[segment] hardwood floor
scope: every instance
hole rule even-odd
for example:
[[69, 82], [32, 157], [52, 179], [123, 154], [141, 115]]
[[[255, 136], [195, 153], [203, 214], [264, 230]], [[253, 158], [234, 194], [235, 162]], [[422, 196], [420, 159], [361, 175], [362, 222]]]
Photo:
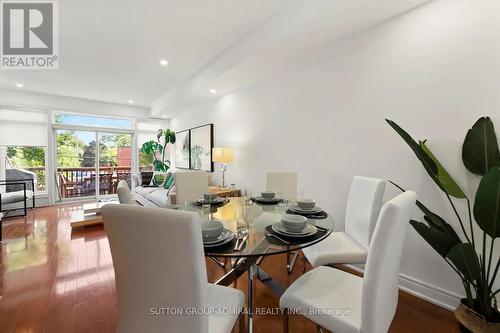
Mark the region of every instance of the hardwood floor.
[[[103, 227], [96, 227], [72, 233], [69, 224], [70, 211], [81, 209], [81, 205], [66, 205], [46, 208], [40, 208], [30, 212], [26, 218], [5, 220], [3, 228], [4, 239], [0, 260], [0, 333], [19, 332], [45, 332], [50, 333], [93, 332], [114, 332], [116, 327], [116, 297], [114, 283], [114, 274], [109, 247]], [[396, 316], [390, 330], [391, 333], [436, 332], [458, 333], [459, 329], [452, 313], [405, 293], [401, 292]], [[254, 332], [281, 332], [281, 316], [268, 312], [278, 307], [278, 298], [266, 287], [257, 281], [255, 291], [256, 308], [264, 309], [265, 314], [255, 316], [254, 325]], [[265, 259], [260, 266], [284, 285], [291, 283], [301, 275], [301, 267], [296, 267], [292, 275], [288, 276], [284, 267], [286, 259], [284, 256], [273, 256]], [[316, 332], [315, 325], [303, 317], [291, 316], [291, 332]], [[214, 281], [225, 272], [208, 259], [207, 264], [209, 281]], [[237, 287], [246, 292], [246, 277], [244, 274], [237, 282]]]

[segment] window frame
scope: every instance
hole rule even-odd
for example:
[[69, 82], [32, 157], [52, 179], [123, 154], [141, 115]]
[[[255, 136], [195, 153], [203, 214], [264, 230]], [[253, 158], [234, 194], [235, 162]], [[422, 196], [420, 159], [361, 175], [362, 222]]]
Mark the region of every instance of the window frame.
[[[35, 194], [40, 195], [46, 195], [49, 193], [48, 188], [49, 184], [48, 177], [48, 156], [49, 146], [41, 146], [21, 145], [17, 146], [11, 145], [0, 145], [0, 149], [3, 150], [1, 155], [4, 156], [2, 161], [4, 165], [2, 166], [4, 172], [8, 171], [7, 164], [7, 150], [9, 147], [22, 148], [27, 147], [44, 148], [44, 166], [43, 164], [45, 179], [45, 188], [42, 192], [38, 190], [38, 184], [36, 184]], [[27, 166], [21, 166], [18, 168], [27, 169], [32, 168]]]

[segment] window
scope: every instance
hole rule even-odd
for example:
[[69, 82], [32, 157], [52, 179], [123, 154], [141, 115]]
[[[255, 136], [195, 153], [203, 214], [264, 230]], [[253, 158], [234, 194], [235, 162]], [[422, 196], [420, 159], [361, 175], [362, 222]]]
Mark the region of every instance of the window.
[[43, 192], [47, 190], [46, 156], [47, 152], [47, 116], [45, 112], [38, 110], [27, 110], [4, 108], [0, 107], [0, 179], [4, 180], [24, 178], [23, 172], [32, 173], [36, 175], [36, 191]]
[[46, 154], [46, 147], [8, 146], [5, 148], [6, 152], [5, 167], [7, 179], [11, 174], [14, 178], [15, 172], [12, 170], [17, 170], [17, 172], [32, 172], [36, 177], [36, 192], [46, 192], [46, 170], [45, 166]]
[[57, 129], [56, 134], [57, 164], [57, 179], [59, 199], [111, 195], [116, 194], [117, 183], [125, 179], [130, 185], [132, 160], [132, 134], [124, 133], [110, 133], [91, 131], [67, 130]]
[[53, 120], [55, 124], [74, 125], [90, 127], [112, 128], [121, 129], [133, 129], [133, 121], [125, 119], [109, 118], [91, 116], [81, 115], [60, 113], [56, 113]]
[[141, 148], [144, 143], [151, 140], [157, 140], [158, 129], [164, 128], [162, 124], [158, 122], [142, 121], [137, 122], [137, 147], [139, 150], [139, 157], [138, 161], [139, 171], [153, 171], [153, 161], [154, 159], [152, 155], [148, 155], [140, 151]]

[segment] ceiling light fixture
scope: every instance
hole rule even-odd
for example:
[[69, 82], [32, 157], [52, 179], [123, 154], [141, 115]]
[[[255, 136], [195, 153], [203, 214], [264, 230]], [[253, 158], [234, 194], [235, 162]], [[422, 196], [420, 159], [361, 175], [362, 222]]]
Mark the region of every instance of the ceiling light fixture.
[[210, 93], [213, 94], [215, 94], [217, 91], [214, 89], [210, 89]]
[[168, 65], [168, 61], [165, 59], [161, 59], [159, 63], [160, 63], [161, 66], [166, 66]]
[[128, 100], [129, 105], [130, 104], [133, 104], [135, 102], [132, 100]]
[[25, 86], [21, 83], [16, 83], [16, 87], [21, 88], [23, 88]]
[[167, 118], [167, 115], [163, 115], [160, 117], [164, 118]]

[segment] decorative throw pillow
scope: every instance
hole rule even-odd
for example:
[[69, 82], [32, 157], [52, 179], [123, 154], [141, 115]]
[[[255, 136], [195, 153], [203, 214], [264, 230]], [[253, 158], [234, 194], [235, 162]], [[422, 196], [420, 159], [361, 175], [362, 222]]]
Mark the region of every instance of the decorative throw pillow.
[[175, 179], [175, 175], [171, 173], [170, 172], [165, 182], [164, 183], [164, 188], [166, 189], [170, 189], [174, 183]]
[[151, 180], [151, 185], [155, 187], [162, 187], [167, 179], [169, 173], [167, 173], [155, 171]]

